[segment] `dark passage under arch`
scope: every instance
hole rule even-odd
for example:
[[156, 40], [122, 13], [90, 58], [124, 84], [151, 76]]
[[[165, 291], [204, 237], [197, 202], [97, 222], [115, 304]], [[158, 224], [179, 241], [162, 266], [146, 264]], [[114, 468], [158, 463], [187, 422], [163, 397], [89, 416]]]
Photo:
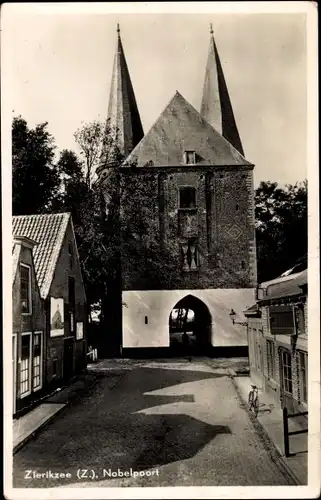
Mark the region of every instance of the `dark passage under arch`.
[[[170, 349], [174, 353], [185, 355], [187, 351], [192, 355], [203, 355], [208, 353], [207, 350], [211, 345], [212, 323], [212, 318], [208, 308], [202, 301], [194, 296], [189, 294], [178, 302], [171, 311], [169, 318]], [[183, 334], [187, 335], [187, 340], [184, 341]]]

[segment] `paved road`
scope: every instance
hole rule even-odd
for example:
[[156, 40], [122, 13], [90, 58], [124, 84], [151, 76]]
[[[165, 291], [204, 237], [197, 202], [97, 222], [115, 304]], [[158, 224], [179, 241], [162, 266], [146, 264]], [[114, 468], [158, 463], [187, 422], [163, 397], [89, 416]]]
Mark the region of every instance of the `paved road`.
[[[132, 364], [128, 370], [107, 372], [89, 395], [76, 404], [68, 408], [14, 456], [14, 487], [31, 487], [166, 486], [288, 485], [292, 482], [285, 472], [271, 457], [269, 447], [255, 430], [247, 412], [235, 391], [232, 379], [228, 377], [226, 368], [210, 366], [204, 362], [181, 361], [148, 361]], [[63, 473], [69, 477], [25, 478], [27, 470], [30, 477], [35, 473]], [[114, 383], [109, 383], [112, 375]]]

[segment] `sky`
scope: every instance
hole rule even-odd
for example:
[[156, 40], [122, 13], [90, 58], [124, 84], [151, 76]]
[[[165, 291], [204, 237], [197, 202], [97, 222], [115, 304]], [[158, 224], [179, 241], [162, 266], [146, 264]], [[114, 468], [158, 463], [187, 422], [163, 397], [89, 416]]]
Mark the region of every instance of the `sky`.
[[177, 90], [199, 111], [200, 107], [210, 37], [209, 26], [211, 22], [246, 158], [255, 165], [254, 174], [255, 185], [264, 180], [276, 181], [282, 185], [303, 180], [307, 177], [307, 72], [306, 17], [304, 13], [268, 14], [220, 13], [216, 12], [200, 14], [146, 13], [142, 14], [106, 13], [82, 13], [72, 8], [68, 14], [42, 10], [15, 9], [7, 17], [4, 27], [8, 36], [6, 50], [10, 79], [10, 104], [12, 116], [21, 115], [31, 127], [46, 121], [58, 149], [77, 149], [73, 134], [83, 123], [106, 118], [113, 61], [116, 45], [116, 23], [120, 23], [121, 37], [145, 134], [146, 134]]

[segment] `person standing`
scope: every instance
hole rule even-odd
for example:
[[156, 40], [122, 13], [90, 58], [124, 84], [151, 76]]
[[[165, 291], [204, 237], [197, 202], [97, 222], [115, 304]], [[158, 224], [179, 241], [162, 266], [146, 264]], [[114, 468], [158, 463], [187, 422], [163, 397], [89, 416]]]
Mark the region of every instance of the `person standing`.
[[188, 334], [187, 334], [185, 330], [182, 336], [182, 342], [184, 350], [188, 358], [189, 362], [191, 362], [190, 344], [190, 342]]

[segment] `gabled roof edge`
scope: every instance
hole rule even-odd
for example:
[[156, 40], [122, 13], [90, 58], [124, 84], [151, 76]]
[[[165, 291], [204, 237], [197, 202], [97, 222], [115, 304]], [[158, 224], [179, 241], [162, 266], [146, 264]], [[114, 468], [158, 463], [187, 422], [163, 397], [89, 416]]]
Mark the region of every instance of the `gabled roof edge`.
[[64, 216], [62, 225], [59, 231], [59, 236], [57, 239], [52, 257], [51, 264], [49, 269], [47, 278], [42, 288], [41, 295], [43, 299], [46, 299], [49, 293], [51, 285], [53, 280], [54, 274], [59, 256], [62, 248], [62, 244], [65, 236], [68, 223], [71, 217], [71, 213], [63, 213]]
[[86, 292], [85, 288], [82, 273], [79, 255], [77, 242], [76, 239], [72, 217], [70, 217], [70, 220], [73, 237], [75, 242], [76, 256], [77, 263], [79, 266], [81, 278], [81, 281], [85, 298], [86, 304], [87, 302]]

